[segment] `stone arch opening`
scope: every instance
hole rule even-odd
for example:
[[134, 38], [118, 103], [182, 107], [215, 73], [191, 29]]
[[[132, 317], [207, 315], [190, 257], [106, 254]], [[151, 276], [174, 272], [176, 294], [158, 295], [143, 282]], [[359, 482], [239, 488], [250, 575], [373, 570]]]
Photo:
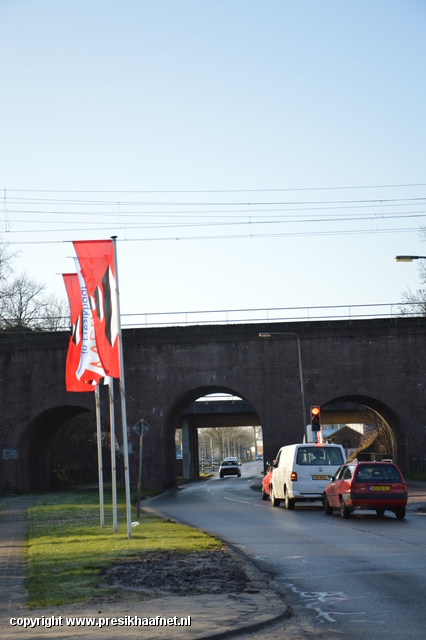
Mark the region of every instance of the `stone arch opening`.
[[[255, 407], [252, 402], [237, 390], [221, 386], [201, 385], [181, 393], [176, 399], [165, 415], [161, 427], [162, 451], [162, 468], [163, 488], [170, 488], [176, 486], [176, 456], [175, 437], [176, 429], [183, 426], [189, 432], [188, 459], [183, 461], [184, 467], [189, 464], [191, 477], [198, 478], [199, 465], [197, 428], [201, 428], [206, 423], [200, 419], [200, 414], [185, 414], [186, 410], [194, 404], [198, 399], [215, 394], [225, 394], [240, 399], [246, 404], [244, 414], [237, 412], [242, 408], [237, 406], [238, 410], [233, 417], [233, 424], [240, 418], [240, 426], [248, 420], [247, 415], [251, 412], [251, 416], [256, 416], [255, 421], [260, 425], [260, 420]], [[187, 420], [187, 424], [183, 424], [183, 420]]]
[[[41, 413], [26, 426], [19, 440], [18, 447], [17, 487], [27, 490], [43, 490], [63, 488], [72, 484], [97, 481], [98, 472], [96, 434], [96, 412], [80, 406], [57, 406]], [[108, 425], [102, 419], [102, 443], [104, 454], [106, 447]], [[109, 456], [103, 455], [104, 480], [107, 480], [110, 464]], [[90, 437], [86, 436], [90, 431]]]
[[23, 431], [18, 444], [18, 463], [17, 486], [26, 490], [47, 490], [50, 486], [51, 444], [54, 437], [62, 425], [78, 415], [89, 411], [79, 406], [59, 406], [43, 412], [30, 422]]
[[[398, 465], [405, 474], [408, 470], [408, 446], [406, 434], [401, 421], [395, 412], [382, 402], [372, 397], [355, 394], [348, 394], [328, 401], [321, 405], [321, 421], [323, 425], [340, 425], [363, 424], [365, 428], [359, 441], [355, 436], [355, 447], [349, 446], [349, 450], [356, 448], [358, 458], [365, 457], [373, 459], [379, 459], [383, 457], [391, 457]], [[350, 432], [346, 436], [346, 441], [350, 440]], [[346, 433], [342, 432], [340, 436], [344, 438]]]

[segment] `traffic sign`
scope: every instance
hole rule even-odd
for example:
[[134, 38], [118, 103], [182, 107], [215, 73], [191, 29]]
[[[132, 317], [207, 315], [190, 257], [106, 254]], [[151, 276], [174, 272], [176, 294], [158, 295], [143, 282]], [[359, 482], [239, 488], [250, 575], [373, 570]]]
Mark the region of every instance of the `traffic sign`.
[[138, 436], [145, 436], [151, 430], [151, 426], [143, 419], [141, 419], [132, 427], [135, 432], [136, 432]]

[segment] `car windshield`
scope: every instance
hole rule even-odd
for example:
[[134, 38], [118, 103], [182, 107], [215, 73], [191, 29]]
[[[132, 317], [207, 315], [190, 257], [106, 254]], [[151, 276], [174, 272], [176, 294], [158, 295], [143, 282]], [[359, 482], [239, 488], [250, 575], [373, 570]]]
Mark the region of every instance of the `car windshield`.
[[237, 464], [235, 460], [226, 460], [221, 463], [221, 466], [235, 466]]
[[397, 469], [394, 465], [387, 465], [381, 464], [380, 466], [372, 464], [370, 465], [363, 465], [358, 467], [355, 480], [358, 482], [381, 481], [391, 481], [402, 482], [402, 479]]
[[296, 463], [300, 465], [340, 465], [344, 462], [341, 449], [337, 447], [306, 446], [298, 448]]

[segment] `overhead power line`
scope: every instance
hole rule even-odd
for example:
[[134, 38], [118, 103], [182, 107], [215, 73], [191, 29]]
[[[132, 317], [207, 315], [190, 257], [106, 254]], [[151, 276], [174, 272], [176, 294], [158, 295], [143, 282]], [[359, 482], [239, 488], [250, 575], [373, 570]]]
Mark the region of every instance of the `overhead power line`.
[[403, 184], [367, 185], [319, 187], [295, 187], [252, 189], [228, 189], [194, 190], [170, 190], [166, 189], [162, 190], [88, 190], [66, 189], [8, 189], [8, 193], [106, 193], [123, 194], [146, 193], [180, 193], [184, 194], [201, 193], [261, 193], [284, 192], [334, 191], [343, 190], [352, 190], [405, 188], [424, 187], [426, 183], [407, 183]]
[[[145, 237], [125, 237], [129, 241], [211, 240], [283, 237], [349, 235], [410, 232], [417, 232], [418, 228], [404, 226], [395, 228], [387, 226], [390, 222], [398, 220], [417, 220], [422, 227], [422, 218], [426, 218], [426, 198], [419, 195], [407, 197], [387, 198], [307, 200], [292, 200], [252, 202], [183, 201], [156, 201], [124, 200], [125, 194], [162, 193], [248, 193], [282, 191], [326, 191], [351, 188], [347, 187], [313, 188], [303, 189], [187, 191], [129, 191], [125, 192], [64, 190], [12, 190], [4, 191], [4, 226], [9, 244], [36, 244], [54, 242], [46, 239], [35, 240], [34, 235], [56, 234], [59, 238], [55, 242], [67, 241], [67, 234], [106, 233], [110, 234], [120, 230], [128, 232], [146, 231]], [[116, 200], [37, 197], [41, 194], [105, 194], [118, 193], [121, 197]], [[406, 185], [382, 185], [382, 189], [397, 187], [424, 187], [426, 184]], [[172, 234], [175, 229], [188, 229], [188, 235], [176, 237]], [[32, 234], [28, 242], [16, 240], [18, 235]], [[205, 229], [205, 235], [190, 235], [190, 230]], [[238, 227], [249, 227], [250, 234], [236, 233]], [[229, 229], [229, 233], [212, 235], [217, 228]], [[163, 236], [151, 236], [155, 230], [160, 230]], [[374, 188], [370, 185], [353, 187], [357, 189]], [[21, 193], [37, 195], [31, 197], [16, 195]], [[262, 228], [269, 229], [268, 233], [261, 233]], [[371, 225], [365, 229], [366, 221]]]

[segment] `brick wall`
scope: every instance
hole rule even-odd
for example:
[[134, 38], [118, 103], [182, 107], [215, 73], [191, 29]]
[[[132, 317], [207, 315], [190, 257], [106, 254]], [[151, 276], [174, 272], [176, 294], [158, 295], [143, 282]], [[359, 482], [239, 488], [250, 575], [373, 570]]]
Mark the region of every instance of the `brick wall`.
[[[175, 478], [174, 432], [180, 415], [187, 406], [204, 394], [222, 391], [242, 397], [253, 406], [263, 427], [265, 460], [274, 457], [279, 447], [303, 439], [303, 425], [296, 337], [289, 335], [274, 335], [268, 339], [259, 338], [259, 332], [297, 332], [300, 338], [304, 378], [306, 416], [312, 404], [324, 406], [339, 400], [352, 400], [367, 404], [387, 420], [397, 444], [399, 464], [406, 469], [411, 457], [426, 458], [426, 400], [425, 396], [426, 374], [426, 319], [401, 318], [364, 321], [356, 321], [203, 326], [125, 330], [123, 336], [127, 416], [129, 428], [143, 417], [153, 428], [144, 440], [143, 474], [145, 486], [173, 486]], [[50, 444], [59, 426], [78, 413], [95, 410], [93, 394], [74, 394], [65, 392], [64, 376], [68, 334], [63, 333], [0, 335], [0, 487], [6, 482], [27, 488], [45, 488], [48, 484]], [[134, 485], [137, 474], [138, 437], [129, 429], [130, 441], [136, 455], [130, 455], [130, 469]], [[116, 434], [121, 443], [120, 394], [116, 383]], [[102, 415], [109, 422], [109, 405], [106, 390], [101, 388]]]

